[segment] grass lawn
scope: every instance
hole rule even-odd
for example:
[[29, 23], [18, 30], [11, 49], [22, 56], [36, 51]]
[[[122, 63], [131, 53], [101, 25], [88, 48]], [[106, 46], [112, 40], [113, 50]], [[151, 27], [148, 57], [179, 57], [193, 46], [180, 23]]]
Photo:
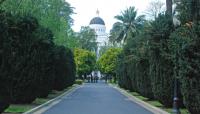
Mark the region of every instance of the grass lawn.
[[[170, 113], [172, 113], [172, 108], [167, 108], [162, 105], [159, 101], [154, 100], [150, 100], [147, 98], [140, 95], [139, 93], [135, 92], [131, 92], [127, 90], [126, 91], [131, 94], [137, 98], [150, 104], [154, 106], [162, 109]], [[180, 109], [181, 113], [182, 114], [190, 114], [187, 109]]]
[[70, 89], [76, 85], [74, 85], [72, 86], [67, 88], [62, 91], [53, 91], [49, 94], [47, 98], [38, 98], [30, 104], [12, 104], [9, 106], [10, 107], [6, 109], [3, 114], [18, 114], [23, 113], [33, 108], [45, 103], [50, 100], [62, 94]]
[[6, 113], [22, 113], [35, 107], [36, 106], [34, 106], [30, 104], [29, 104], [25, 105], [27, 104], [21, 105], [17, 105], [11, 104], [13, 105], [10, 105], [8, 109], [5, 110]]

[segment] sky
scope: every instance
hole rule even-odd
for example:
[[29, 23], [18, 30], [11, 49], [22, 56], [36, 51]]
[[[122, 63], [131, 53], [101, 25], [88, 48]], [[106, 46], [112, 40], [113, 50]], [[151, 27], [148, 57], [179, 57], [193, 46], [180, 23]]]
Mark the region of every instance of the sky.
[[144, 14], [146, 9], [148, 5], [151, 0], [66, 0], [67, 2], [71, 4], [71, 6], [75, 8], [74, 11], [77, 14], [72, 15], [72, 17], [74, 20], [74, 25], [72, 26], [73, 30], [77, 32], [80, 30], [81, 26], [88, 26], [90, 21], [92, 18], [97, 16], [96, 11], [99, 10], [99, 16], [105, 21], [107, 32], [108, 33], [112, 27], [112, 26], [117, 20], [113, 17], [120, 14], [120, 12], [131, 6], [135, 6], [137, 10], [139, 15], [142, 14]]

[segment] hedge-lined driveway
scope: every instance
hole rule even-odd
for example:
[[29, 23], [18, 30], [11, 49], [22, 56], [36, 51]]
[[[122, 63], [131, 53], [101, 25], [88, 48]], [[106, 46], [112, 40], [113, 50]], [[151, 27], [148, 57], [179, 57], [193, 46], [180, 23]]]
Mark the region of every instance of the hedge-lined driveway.
[[44, 114], [152, 114], [152, 112], [150, 112], [137, 104], [131, 101], [130, 100], [115, 89], [103, 83], [99, 83], [95, 84], [86, 84], [82, 87], [78, 89], [74, 92], [73, 93], [62, 98], [62, 101], [45, 112]]

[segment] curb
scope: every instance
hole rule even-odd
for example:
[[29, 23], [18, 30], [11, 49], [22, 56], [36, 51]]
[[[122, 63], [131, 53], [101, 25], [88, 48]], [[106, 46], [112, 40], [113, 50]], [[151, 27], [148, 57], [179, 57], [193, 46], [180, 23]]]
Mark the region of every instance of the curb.
[[41, 114], [47, 110], [60, 102], [62, 97], [66, 95], [70, 95], [71, 94], [78, 89], [82, 87], [82, 85], [76, 85], [73, 87], [72, 85], [72, 88], [71, 88], [62, 94], [53, 99], [50, 100], [45, 103], [38, 106], [28, 111], [23, 113], [24, 114]]
[[151, 105], [137, 98], [126, 91], [118, 87], [111, 84], [108, 85], [110, 86], [117, 90], [122, 94], [129, 98], [129, 99], [135, 103], [136, 103], [146, 109], [150, 111], [155, 114], [171, 114], [161, 109]]

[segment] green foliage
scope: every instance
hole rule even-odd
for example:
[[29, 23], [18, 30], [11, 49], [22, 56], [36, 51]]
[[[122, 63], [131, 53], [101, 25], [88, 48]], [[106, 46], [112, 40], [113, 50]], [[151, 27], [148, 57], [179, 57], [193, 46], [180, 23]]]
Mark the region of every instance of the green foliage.
[[114, 76], [116, 76], [116, 69], [118, 60], [118, 56], [121, 52], [121, 49], [119, 48], [111, 48], [109, 49], [99, 58], [98, 63], [99, 68], [102, 73], [110, 74]]
[[[148, 24], [144, 26], [145, 28], [135, 37], [131, 39], [127, 40], [128, 41], [126, 45], [124, 47], [124, 64], [122, 61], [123, 66], [125, 66], [124, 71], [125, 72], [123, 78], [126, 80], [131, 80], [126, 82], [131, 85], [130, 89], [138, 92], [144, 96], [151, 98], [155, 97], [157, 99], [163, 103], [164, 105], [168, 106], [172, 105], [173, 89], [173, 77], [172, 75], [173, 71], [172, 67], [172, 63], [168, 57], [168, 53], [169, 53], [167, 45], [167, 40], [173, 27], [171, 20], [167, 16], [163, 15], [159, 15], [158, 18], [149, 25]], [[125, 85], [126, 87], [129, 85]], [[123, 85], [126, 83], [122, 84]]]
[[[119, 85], [125, 88], [136, 91], [142, 94], [142, 95], [147, 96], [151, 98], [153, 98], [153, 97], [149, 72], [149, 64], [147, 50], [147, 44], [146, 39], [147, 41], [147, 35], [143, 33], [144, 31], [143, 29], [147, 26], [149, 26], [147, 22], [144, 20], [144, 16], [135, 17], [137, 16], [137, 12], [136, 12], [134, 7], [130, 7], [123, 12], [118, 16], [115, 17], [121, 21], [114, 24], [112, 29], [111, 32], [111, 36], [110, 38], [111, 42], [112, 42], [119, 38], [120, 38], [127, 41], [124, 42], [123, 52], [118, 57], [117, 70], [117, 74], [119, 78]], [[146, 80], [150, 80], [147, 83]]]
[[81, 85], [83, 82], [84, 81], [80, 79], [76, 79], [78, 80], [75, 80], [75, 84], [77, 84]]
[[22, 113], [27, 111], [33, 108], [33, 106], [27, 105], [22, 106], [24, 105], [10, 105], [9, 108], [6, 109], [5, 112], [12, 113]]
[[95, 71], [96, 62], [96, 58], [95, 53], [91, 52], [87, 50], [76, 48], [74, 51], [75, 60], [76, 66], [76, 70], [79, 77], [80, 79], [82, 75], [90, 74], [94, 69]]
[[185, 23], [191, 21], [192, 20], [192, 16], [191, 9], [189, 3], [192, 1], [190, 0], [181, 0], [181, 4], [178, 4], [177, 9], [176, 9], [180, 14], [178, 17], [181, 22], [181, 23]]
[[31, 59], [32, 59], [33, 65], [34, 69], [38, 72], [33, 71], [37, 77], [38, 76], [41, 79], [37, 80], [37, 87], [38, 85], [37, 92], [37, 97], [47, 97], [51, 90], [52, 90], [52, 86], [54, 82], [55, 74], [55, 67], [53, 66], [52, 65], [54, 61], [54, 51], [53, 34], [49, 29], [40, 27], [35, 32], [34, 37], [39, 39], [38, 40], [38, 41], [34, 43], [32, 48], [34, 48], [33, 53], [34, 51], [34, 54]]
[[180, 2], [177, 7], [177, 11], [179, 12], [178, 18], [179, 16], [180, 21], [184, 24], [188, 22], [195, 21], [199, 21], [200, 19], [200, 7], [199, 9], [200, 2], [197, 0], [180, 0]]
[[45, 27], [50, 29], [53, 32], [55, 40], [55, 43], [59, 45], [64, 45], [66, 48], [67, 46], [67, 39], [74, 36], [72, 36], [68, 35], [69, 30], [71, 30], [71, 26], [73, 22], [73, 19], [71, 18], [71, 14], [73, 14], [73, 9], [70, 5], [69, 3], [68, 3], [64, 0], [6, 0], [1, 6], [5, 11], [10, 12], [13, 14], [26, 14], [28, 13], [37, 18], [37, 19], [41, 25]]
[[127, 66], [126, 68], [127, 64], [128, 63], [123, 62], [125, 61], [125, 57], [124, 53], [122, 53], [118, 56], [117, 71], [117, 75], [119, 80], [118, 83], [120, 86], [121, 87], [123, 87], [124, 88], [132, 91], [133, 89], [131, 82], [131, 80], [129, 76], [127, 74]]
[[9, 94], [8, 95], [11, 100], [11, 102], [19, 103], [20, 102], [24, 103], [33, 101], [36, 97], [37, 90], [37, 86], [34, 84], [38, 82], [39, 76], [38, 78], [36, 74], [32, 73], [37, 69], [35, 64], [37, 64], [33, 58], [36, 55], [37, 51], [35, 47], [34, 48], [34, 44], [40, 40], [35, 37], [34, 38], [34, 33], [39, 26], [37, 20], [27, 15], [26, 17], [21, 17], [19, 15], [15, 16], [9, 16], [7, 21], [9, 28], [5, 33], [9, 33], [8, 34], [7, 38], [3, 39], [3, 45], [2, 50], [3, 52], [1, 72], [3, 80], [4, 80], [2, 84], [7, 86], [5, 91], [8, 91]]
[[200, 52], [199, 47], [200, 42], [199, 38], [200, 36], [199, 32], [200, 24], [197, 24], [190, 27], [187, 26], [183, 26], [177, 29], [171, 36], [169, 42], [171, 44], [170, 49], [174, 65], [175, 65], [174, 69], [176, 72], [174, 75], [180, 80], [181, 84], [181, 91], [183, 95], [184, 103], [187, 108], [191, 113], [192, 114], [196, 114], [200, 113], [200, 85], [200, 78], [199, 74], [200, 70], [200, 58], [199, 60], [200, 56], [199, 57]]
[[0, 90], [0, 112], [7, 108], [10, 103], [30, 103], [38, 97], [46, 97], [50, 93], [53, 88], [53, 85], [58, 85], [62, 89], [65, 87], [72, 85], [74, 83], [75, 75], [75, 65], [72, 52], [64, 47], [59, 50], [55, 45], [53, 41], [54, 34], [51, 30], [40, 25], [37, 19], [33, 17], [29, 14], [24, 15], [18, 14], [5, 13], [4, 11], [0, 11], [0, 23], [1, 27], [0, 42], [1, 46], [0, 47], [0, 82], [1, 80], [0, 86], [2, 87]]
[[135, 8], [136, 7], [130, 7], [128, 8], [122, 12], [121, 13], [121, 14], [114, 17], [118, 20], [120, 21], [118, 22], [116, 22], [113, 26], [113, 27], [110, 32], [111, 34], [110, 38], [109, 38], [111, 42], [119, 42], [123, 41], [121, 42], [126, 42], [126, 39], [134, 37], [139, 31], [142, 27], [144, 22], [145, 22], [145, 16], [143, 15], [137, 17], [137, 12]]
[[81, 42], [79, 42], [80, 40], [76, 32], [74, 32], [71, 28], [68, 32], [68, 34], [69, 38], [68, 36], [66, 40], [67, 42], [67, 47], [73, 50], [74, 49], [78, 47], [81, 47]]
[[[141, 94], [144, 96], [151, 98], [153, 98], [152, 88], [151, 83], [151, 81], [149, 73], [149, 68], [150, 66], [148, 58], [148, 50], [147, 41], [148, 35], [147, 35], [143, 33], [139, 34], [135, 37], [131, 39], [127, 40], [128, 41], [126, 45], [124, 47], [124, 55], [119, 58], [124, 60], [119, 64], [118, 68], [121, 73], [122, 71], [122, 67], [125, 67], [124, 70], [125, 73], [122, 75], [119, 74], [119, 77], [125, 80], [129, 80], [128, 83], [126, 83], [122, 84], [123, 81], [122, 80], [119, 84], [123, 85], [127, 88], [129, 85], [130, 90], [139, 92]], [[146, 81], [147, 80], [149, 81]]]
[[52, 87], [56, 90], [59, 90], [60, 91], [73, 84], [75, 80], [75, 65], [73, 57], [73, 52], [72, 54], [71, 50], [67, 49], [63, 46], [57, 46], [55, 50], [55, 59], [54, 66], [56, 66], [55, 71], [56, 76], [55, 78], [54, 87]]
[[[4, 90], [6, 89], [0, 89], [0, 94], [1, 92], [0, 97], [0, 113], [6, 108], [9, 106], [9, 101], [8, 101], [9, 99], [7, 95], [8, 93], [9, 92]], [[6, 17], [4, 16], [8, 14], [4, 13], [1, 9], [0, 11], [0, 27], [1, 25], [0, 32], [2, 33], [6, 33], [8, 29], [8, 25], [5, 24], [7, 21]], [[3, 42], [7, 36], [7, 34], [1, 34], [0, 41], [0, 66], [2, 66], [3, 62], [3, 49], [4, 45], [3, 47]], [[2, 80], [3, 76], [2, 78], [2, 74], [0, 74], [0, 80]], [[1, 87], [3, 87], [3, 86], [0, 82]]]
[[[119, 82], [118, 80], [120, 86], [130, 90], [135, 91], [149, 98], [154, 98], [160, 102], [166, 107], [171, 107], [173, 102], [174, 88], [175, 88], [174, 83], [175, 78], [178, 79], [178, 90], [177, 90], [179, 101], [178, 100], [180, 108], [184, 104], [191, 114], [196, 114], [200, 113], [200, 102], [199, 104], [200, 98], [199, 88], [200, 83], [199, 72], [200, 61], [199, 57], [200, 53], [199, 46], [200, 42], [199, 38], [200, 36], [199, 11], [199, 1], [193, 0], [181, 0], [177, 7], [179, 12], [178, 16], [180, 20], [183, 24], [176, 28], [173, 25], [171, 16], [160, 14], [155, 20], [144, 26], [140, 33], [135, 35], [136, 36], [130, 34], [131, 38], [127, 39], [127, 41], [123, 47], [123, 52], [118, 56], [118, 60], [117, 74], [119, 77]], [[119, 34], [121, 32], [117, 32], [121, 25], [114, 23], [115, 28], [112, 29], [111, 35]], [[126, 16], [127, 18], [130, 16]]]
[[94, 30], [93, 30], [89, 27], [81, 27], [81, 29], [79, 33], [78, 34], [79, 46], [80, 44], [79, 48], [85, 49], [91, 51], [96, 51], [97, 49], [96, 34]]
[[133, 91], [139, 92], [140, 94], [149, 98], [155, 98], [160, 101], [160, 102], [166, 106], [170, 106], [172, 105], [173, 93], [173, 79], [174, 81], [173, 72], [173, 64], [171, 58], [170, 60], [169, 52], [168, 41], [170, 34], [172, 31], [173, 25], [170, 17], [163, 15], [159, 15], [152, 23], [145, 25], [143, 31], [141, 31], [139, 35], [138, 33], [134, 38], [128, 39], [126, 45], [124, 45], [123, 55], [121, 57], [122, 61], [119, 64], [119, 69], [123, 67], [124, 71], [120, 71], [119, 74], [120, 78], [125, 81], [119, 81], [120, 85], [124, 86], [129, 89]]
[[152, 88], [154, 95], [154, 97], [160, 101], [163, 104], [168, 107], [172, 105], [173, 93], [173, 79], [174, 81], [173, 74], [173, 65], [172, 61], [169, 56], [169, 48], [167, 44], [167, 40], [169, 39], [170, 34], [172, 31], [173, 25], [170, 16], [163, 15], [159, 15], [151, 25], [153, 25], [152, 26], [149, 31], [150, 36], [151, 34], [150, 43], [150, 51], [149, 49], [150, 54], [149, 57], [150, 55], [149, 61], [150, 59], [150, 74], [152, 82]]

